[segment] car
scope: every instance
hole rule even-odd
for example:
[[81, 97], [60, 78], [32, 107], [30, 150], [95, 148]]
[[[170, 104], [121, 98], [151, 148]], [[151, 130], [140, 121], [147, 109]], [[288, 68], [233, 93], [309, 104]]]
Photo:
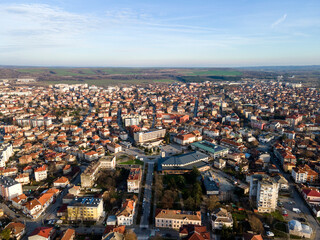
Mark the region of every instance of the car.
[[18, 215], [14, 215], [17, 217], [15, 218], [20, 218], [20, 216]]
[[270, 229], [270, 226], [266, 224], [264, 224], [263, 227], [267, 229]]
[[286, 210], [285, 210], [283, 211], [282, 212], [283, 217], [284, 216], [288, 216], [288, 214]]
[[291, 201], [289, 201], [289, 204], [292, 205], [294, 203]]
[[270, 231], [267, 231], [266, 234], [268, 237], [274, 237], [274, 233]]

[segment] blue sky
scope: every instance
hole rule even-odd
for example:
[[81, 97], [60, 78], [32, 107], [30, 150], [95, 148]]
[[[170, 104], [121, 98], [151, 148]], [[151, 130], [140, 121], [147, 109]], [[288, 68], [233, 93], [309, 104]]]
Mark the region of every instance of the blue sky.
[[291, 0], [206, 0], [183, 0], [111, 0], [65, 0], [37, 1], [1, 0], [0, 5], [0, 65], [71, 66], [117, 66], [202, 67], [279, 65], [307, 65], [320, 64], [320, 0], [301, 1]]

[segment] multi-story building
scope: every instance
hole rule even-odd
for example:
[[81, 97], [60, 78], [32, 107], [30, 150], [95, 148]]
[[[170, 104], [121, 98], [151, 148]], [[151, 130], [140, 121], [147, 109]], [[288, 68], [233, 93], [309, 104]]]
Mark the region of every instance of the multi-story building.
[[96, 221], [100, 219], [100, 218], [103, 214], [103, 199], [101, 198], [85, 197], [76, 198], [68, 205], [67, 209], [68, 215], [68, 220], [71, 221]]
[[7, 200], [11, 200], [13, 198], [22, 194], [22, 187], [21, 183], [18, 182], [9, 177], [4, 176], [0, 176], [0, 194], [3, 198]]
[[310, 168], [308, 165], [304, 165], [303, 167], [299, 166], [299, 167], [292, 168], [292, 170], [291, 175], [296, 183], [303, 183], [308, 182], [312, 183], [318, 180], [318, 173]]
[[122, 116], [122, 120], [124, 123], [125, 127], [126, 127], [134, 125], [139, 125], [139, 124], [141, 120], [141, 116], [139, 115], [124, 115]]
[[116, 165], [116, 156], [103, 156], [103, 157], [99, 159], [99, 161], [92, 162], [85, 170], [81, 175], [81, 187], [84, 188], [89, 188], [93, 186], [95, 182], [99, 175], [99, 171], [102, 169], [108, 169], [112, 170], [115, 169]]
[[13, 157], [14, 151], [13, 153], [13, 148], [12, 144], [8, 143], [4, 144], [3, 143], [1, 147], [0, 145], [0, 167], [5, 167], [6, 163], [9, 159], [12, 155]]
[[271, 212], [276, 210], [277, 204], [279, 188], [279, 183], [274, 179], [270, 177], [263, 175], [252, 175], [250, 181], [250, 191], [249, 193], [250, 197], [256, 200], [256, 205], [259, 212]]
[[35, 179], [37, 182], [40, 181], [47, 179], [47, 168], [44, 164], [43, 166], [39, 167], [34, 170], [34, 175]]
[[95, 181], [97, 178], [98, 173], [100, 168], [100, 163], [99, 161], [97, 162], [92, 162], [85, 170], [81, 175], [81, 187], [84, 188], [89, 188], [93, 186]]
[[134, 135], [134, 140], [138, 143], [144, 143], [150, 141], [152, 141], [160, 139], [164, 137], [166, 133], [166, 129], [162, 129], [158, 130], [154, 130], [146, 132], [135, 132]]
[[201, 225], [201, 212], [199, 211], [195, 212], [191, 212], [178, 210], [173, 210], [157, 209], [156, 212], [155, 220], [155, 224], [157, 228], [165, 228], [178, 229], [184, 225], [192, 224], [197, 225]]
[[122, 146], [116, 143], [112, 142], [110, 143], [109, 143], [106, 145], [108, 150], [113, 153], [117, 153], [122, 151]]
[[108, 169], [112, 170], [115, 169], [116, 165], [116, 156], [103, 156], [103, 157], [99, 159], [100, 164], [100, 168], [103, 169]]
[[141, 168], [131, 168], [127, 181], [127, 190], [128, 192], [139, 193], [140, 183], [141, 183], [142, 173]]
[[126, 199], [124, 203], [123, 202], [122, 207], [116, 214], [117, 219], [117, 223], [119, 226], [123, 225], [128, 226], [133, 224], [133, 219], [135, 212], [136, 201], [131, 199]]

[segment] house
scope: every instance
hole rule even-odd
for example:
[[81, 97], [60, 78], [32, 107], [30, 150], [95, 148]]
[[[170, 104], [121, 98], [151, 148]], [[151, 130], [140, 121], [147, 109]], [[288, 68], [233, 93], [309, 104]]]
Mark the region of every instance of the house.
[[11, 200], [13, 207], [15, 207], [17, 209], [21, 209], [23, 204], [27, 201], [27, 196], [24, 194], [22, 194], [18, 196], [11, 199]]
[[53, 240], [56, 234], [56, 230], [52, 227], [38, 227], [29, 235], [28, 240]]
[[183, 225], [179, 230], [179, 235], [181, 239], [188, 240], [210, 240], [210, 234], [207, 230], [206, 226], [202, 226], [194, 225], [190, 224], [192, 225]]
[[245, 233], [244, 232], [242, 239], [245, 240], [263, 240], [262, 236], [261, 235], [261, 234]]
[[141, 183], [142, 173], [141, 168], [131, 168], [130, 171], [127, 181], [127, 190], [128, 192], [139, 193], [140, 183]]
[[25, 229], [26, 227], [23, 223], [17, 222], [10, 222], [3, 230], [10, 229], [11, 235], [10, 233], [10, 237], [14, 239], [19, 240], [22, 238], [25, 233]]
[[28, 173], [21, 173], [23, 174], [19, 174], [15, 179], [15, 181], [16, 181], [22, 184], [22, 185], [29, 184], [30, 182], [30, 178]]
[[59, 187], [64, 188], [70, 184], [69, 179], [63, 176], [54, 181], [54, 187], [58, 187], [59, 189]]
[[158, 209], [156, 210], [155, 221], [155, 226], [158, 228], [162, 228], [179, 229], [184, 225], [192, 224], [195, 225], [201, 225], [201, 213], [200, 211], [194, 212], [178, 210]]
[[22, 209], [24, 213], [30, 216], [34, 219], [36, 219], [41, 215], [42, 211], [42, 206], [40, 202], [36, 199], [34, 199], [29, 201], [25, 203], [24, 202]]
[[34, 170], [34, 175], [35, 179], [37, 182], [40, 181], [47, 179], [47, 169], [46, 165], [42, 165], [44, 166], [39, 167]]
[[112, 170], [116, 168], [116, 156], [103, 156], [103, 157], [99, 159], [100, 164], [100, 168], [103, 169], [107, 169]]
[[196, 130], [190, 133], [184, 134], [180, 134], [176, 136], [173, 138], [174, 142], [175, 142], [181, 145], [186, 145], [197, 141], [201, 141], [202, 139], [202, 137], [199, 131]]
[[128, 226], [133, 224], [133, 219], [135, 212], [136, 200], [126, 199], [121, 208], [116, 214], [117, 222], [118, 226], [119, 226], [123, 225]]
[[223, 226], [228, 227], [233, 227], [233, 219], [231, 213], [229, 213], [226, 209], [220, 208], [216, 210], [212, 213], [211, 225], [213, 231], [219, 229], [217, 230], [221, 230]]
[[226, 161], [222, 159], [215, 159], [214, 162], [214, 167], [220, 169], [222, 169], [226, 167]]
[[110, 142], [112, 143], [107, 143], [106, 145], [108, 150], [113, 153], [117, 153], [122, 151], [122, 146], [114, 142]]
[[320, 193], [318, 189], [314, 189], [306, 188], [308, 189], [303, 189], [302, 192], [303, 197], [304, 195], [305, 200], [309, 202], [311, 204], [315, 205], [319, 205], [320, 203]]

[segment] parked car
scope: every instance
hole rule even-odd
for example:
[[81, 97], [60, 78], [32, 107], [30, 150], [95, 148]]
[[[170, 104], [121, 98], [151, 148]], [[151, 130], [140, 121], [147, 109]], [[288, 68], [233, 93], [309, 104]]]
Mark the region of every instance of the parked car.
[[282, 212], [283, 217], [284, 216], [288, 216], [288, 214], [286, 210], [285, 210], [283, 211]]
[[274, 233], [270, 231], [267, 231], [266, 234], [268, 237], [274, 237]]

